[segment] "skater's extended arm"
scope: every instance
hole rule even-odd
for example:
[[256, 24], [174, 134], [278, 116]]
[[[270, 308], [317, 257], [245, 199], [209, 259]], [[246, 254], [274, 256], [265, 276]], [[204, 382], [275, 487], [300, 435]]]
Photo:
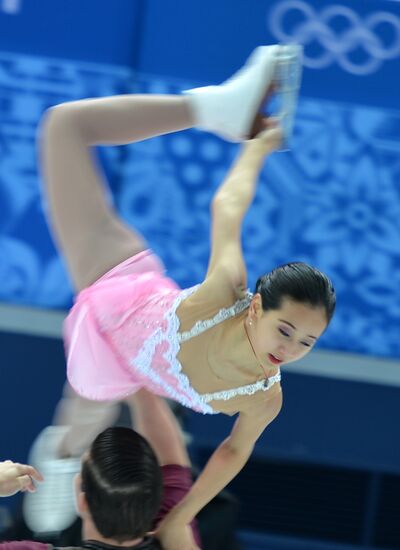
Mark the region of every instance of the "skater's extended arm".
[[241, 287], [246, 285], [246, 274], [243, 260], [241, 242], [241, 228], [244, 217], [253, 200], [256, 190], [259, 174], [266, 157], [278, 148], [282, 138], [281, 130], [275, 126], [275, 121], [268, 121], [269, 127], [255, 139], [245, 143], [238, 157], [224, 181], [214, 196], [212, 207], [212, 248], [207, 277], [214, 275], [216, 271], [222, 269], [229, 274], [235, 287]]
[[282, 405], [282, 393], [278, 391], [275, 396], [264, 404], [263, 410], [256, 410], [252, 409], [245, 413], [240, 414], [229, 437], [215, 451], [189, 493], [173, 510], [166, 518], [161, 526], [159, 533], [163, 545], [166, 550], [172, 549], [179, 539], [184, 528], [202, 508], [236, 476], [245, 465], [251, 454], [257, 440], [268, 424], [270, 424], [279, 413]]

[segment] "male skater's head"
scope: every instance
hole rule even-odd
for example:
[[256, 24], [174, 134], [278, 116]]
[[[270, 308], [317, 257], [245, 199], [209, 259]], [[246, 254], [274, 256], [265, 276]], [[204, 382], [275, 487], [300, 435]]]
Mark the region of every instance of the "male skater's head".
[[114, 427], [106, 430], [99, 434], [83, 457], [81, 471], [76, 477], [76, 498], [78, 511], [83, 523], [83, 538], [119, 545], [128, 543], [132, 545], [139, 542], [151, 529], [160, 506], [162, 491], [162, 473], [154, 452], [145, 439], [136, 432], [128, 428]]

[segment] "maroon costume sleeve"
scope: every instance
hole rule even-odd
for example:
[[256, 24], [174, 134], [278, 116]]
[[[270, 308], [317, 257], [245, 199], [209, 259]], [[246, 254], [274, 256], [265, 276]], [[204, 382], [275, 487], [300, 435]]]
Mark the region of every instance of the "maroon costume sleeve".
[[0, 543], [0, 550], [51, 550], [52, 546], [47, 544], [31, 541], [15, 541], [11, 542], [6, 542]]
[[[154, 530], [169, 512], [173, 508], [179, 503], [190, 490], [193, 484], [192, 476], [190, 468], [177, 465], [168, 465], [162, 467], [163, 479], [163, 496], [159, 512], [154, 523]], [[194, 520], [191, 524], [194, 537], [198, 546], [201, 548], [201, 542], [197, 524], [198, 523]]]

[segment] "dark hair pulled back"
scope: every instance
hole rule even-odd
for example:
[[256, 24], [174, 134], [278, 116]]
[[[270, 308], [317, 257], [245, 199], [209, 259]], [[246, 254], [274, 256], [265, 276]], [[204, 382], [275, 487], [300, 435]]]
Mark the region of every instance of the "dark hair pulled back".
[[120, 543], [143, 536], [150, 530], [160, 506], [162, 491], [162, 473], [156, 457], [148, 442], [138, 433], [128, 428], [120, 427], [111, 427], [99, 434], [92, 444], [87, 457], [83, 462], [81, 474], [82, 478], [82, 486], [94, 524], [103, 537], [114, 539]]
[[308, 304], [313, 307], [324, 307], [326, 314], [328, 324], [334, 313], [336, 302], [336, 296], [334, 288], [328, 276], [323, 273], [314, 267], [302, 262], [293, 262], [282, 265], [276, 268], [269, 273], [259, 278], [256, 284], [255, 292], [260, 293], [262, 300], [262, 306], [264, 311], [280, 309], [284, 298], [288, 298], [298, 302]]

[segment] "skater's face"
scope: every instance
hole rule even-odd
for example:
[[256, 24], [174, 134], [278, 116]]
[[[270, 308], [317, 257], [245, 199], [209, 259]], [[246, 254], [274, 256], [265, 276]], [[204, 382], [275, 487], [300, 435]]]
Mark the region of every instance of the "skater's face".
[[261, 295], [255, 295], [249, 314], [252, 330], [252, 342], [256, 353], [263, 365], [270, 369], [272, 365], [276, 367], [282, 364], [289, 363], [304, 357], [313, 347], [327, 326], [327, 319], [324, 307], [314, 307], [306, 303], [301, 303], [285, 297], [279, 309], [263, 311], [261, 304]]

